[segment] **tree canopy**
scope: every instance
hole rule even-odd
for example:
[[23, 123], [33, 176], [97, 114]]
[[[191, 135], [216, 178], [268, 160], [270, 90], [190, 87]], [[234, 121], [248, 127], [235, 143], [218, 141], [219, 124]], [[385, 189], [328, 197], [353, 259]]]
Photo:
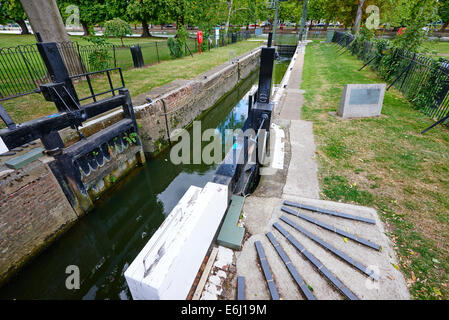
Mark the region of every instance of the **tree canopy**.
[[22, 30], [21, 34], [28, 34], [30, 33], [25, 22], [26, 14], [19, 0], [0, 0], [0, 24], [5, 24], [12, 21], [16, 22], [20, 26]]

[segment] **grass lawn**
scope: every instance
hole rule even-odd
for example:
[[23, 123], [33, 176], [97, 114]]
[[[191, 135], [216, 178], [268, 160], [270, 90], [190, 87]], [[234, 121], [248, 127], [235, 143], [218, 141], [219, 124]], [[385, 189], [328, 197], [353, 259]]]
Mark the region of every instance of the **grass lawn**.
[[[35, 44], [36, 40], [34, 35], [20, 35], [4, 34], [0, 34], [0, 48], [5, 47], [13, 47], [18, 45]], [[130, 44], [150, 42], [157, 41], [166, 41], [166, 39], [156, 38], [127, 37], [123, 39], [125, 45]], [[71, 41], [75, 41], [82, 45], [89, 45], [93, 44], [86, 40], [81, 36], [70, 36]], [[119, 38], [108, 38], [108, 43], [119, 45], [121, 45], [121, 42]]]
[[449, 128], [439, 126], [422, 136], [419, 131], [433, 123], [428, 117], [415, 109], [394, 89], [386, 93], [381, 117], [367, 119], [339, 120], [328, 112], [337, 111], [344, 84], [357, 83], [380, 83], [384, 82], [372, 71], [365, 68], [362, 72], [356, 71], [364, 64], [356, 58], [347, 53], [337, 58], [335, 46], [315, 42], [307, 45], [302, 87], [306, 92], [302, 119], [313, 121], [319, 167], [319, 176], [322, 198], [332, 200], [371, 206], [377, 209], [400, 260], [398, 268], [403, 272], [413, 299], [449, 299]]
[[430, 54], [447, 58], [449, 58], [449, 42], [432, 41], [428, 41], [424, 43], [424, 49]]
[[[170, 60], [139, 69], [130, 69], [123, 72], [126, 87], [128, 88], [132, 96], [136, 96], [168, 83], [176, 79], [190, 79], [214, 67], [224, 63], [229, 60], [231, 54], [237, 56], [249, 51], [261, 45], [261, 42], [253, 41], [241, 41], [228, 46], [194, 55], [193, 57], [189, 56], [183, 58]], [[53, 103], [45, 101], [41, 94], [32, 94], [23, 97], [2, 101], [1, 103], [15, 122], [20, 123], [43, 116], [55, 113], [56, 109]], [[104, 76], [93, 80], [94, 92], [100, 92], [109, 87], [107, 77]], [[89, 95], [87, 82], [83, 81], [75, 85], [78, 93], [79, 97], [85, 97]], [[119, 84], [119, 77], [117, 72], [112, 78], [114, 84]]]

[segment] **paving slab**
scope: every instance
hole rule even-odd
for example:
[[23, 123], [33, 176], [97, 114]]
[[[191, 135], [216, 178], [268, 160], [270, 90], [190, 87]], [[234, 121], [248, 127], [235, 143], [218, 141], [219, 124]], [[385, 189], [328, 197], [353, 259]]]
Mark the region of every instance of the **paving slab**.
[[315, 153], [316, 148], [313, 133], [313, 124], [310, 122], [299, 120], [292, 120], [290, 126], [290, 132], [291, 158], [288, 170], [286, 182], [282, 193], [293, 195], [319, 199], [319, 186], [317, 174], [316, 154]]

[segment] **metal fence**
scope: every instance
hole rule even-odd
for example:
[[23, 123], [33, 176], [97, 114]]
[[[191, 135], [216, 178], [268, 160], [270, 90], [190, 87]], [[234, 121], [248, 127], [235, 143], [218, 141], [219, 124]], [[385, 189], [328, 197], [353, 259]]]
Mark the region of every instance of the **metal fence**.
[[361, 44], [355, 45], [357, 40], [352, 34], [340, 32], [335, 32], [334, 36], [332, 41], [342, 47], [340, 50], [348, 50], [353, 54], [357, 55], [365, 64], [360, 70], [369, 65], [384, 79], [390, 83], [388, 89], [394, 86], [414, 105], [431, 117], [437, 120], [442, 119], [449, 114], [449, 61], [444, 59], [437, 61], [429, 57], [409, 52], [405, 50], [397, 48], [390, 48], [387, 40], [377, 42], [365, 41]]
[[[39, 53], [36, 45], [32, 44], [0, 49], [0, 101], [38, 92], [40, 85], [51, 81], [48, 75], [46, 67]], [[71, 76], [113, 68], [124, 70], [134, 67], [131, 51], [131, 45], [115, 45], [111, 44], [101, 45], [81, 45], [76, 42], [62, 42], [57, 44], [70, 75]], [[144, 65], [149, 65], [172, 59], [167, 41], [156, 41], [154, 42], [135, 44], [141, 47]], [[202, 46], [202, 51], [209, 51], [214, 48], [228, 45], [254, 36], [248, 31], [229, 34], [220, 34], [219, 41], [205, 37]], [[196, 38], [188, 38], [184, 51], [186, 56], [196, 54], [199, 50]]]

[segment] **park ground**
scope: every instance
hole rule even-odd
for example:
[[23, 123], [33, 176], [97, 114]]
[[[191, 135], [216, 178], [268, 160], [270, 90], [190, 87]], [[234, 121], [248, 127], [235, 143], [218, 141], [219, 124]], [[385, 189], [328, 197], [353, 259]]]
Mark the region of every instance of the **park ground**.
[[[34, 35], [22, 35], [4, 34], [0, 34], [0, 48], [7, 47], [14, 47], [20, 45], [27, 45], [36, 43], [36, 39]], [[166, 39], [152, 37], [148, 38], [136, 37], [124, 37], [123, 41], [125, 45], [140, 43], [144, 43], [158, 41], [166, 41]], [[80, 36], [70, 36], [70, 41], [77, 42], [81, 45], [92, 45], [92, 43], [88, 41], [86, 37]], [[121, 42], [119, 38], [108, 38], [107, 42], [112, 44], [121, 45]]]
[[[133, 68], [128, 70], [123, 71], [125, 85], [128, 89], [133, 97], [151, 90], [154, 88], [164, 85], [176, 79], [191, 79], [212, 68], [229, 61], [231, 57], [235, 57], [260, 46], [262, 42], [258, 41], [242, 41], [220, 48], [198, 54], [177, 59], [172, 59], [138, 69]], [[55, 113], [56, 109], [53, 103], [45, 101], [41, 94], [32, 94], [23, 97], [2, 101], [2, 104], [15, 122], [20, 123], [50, 114]], [[101, 92], [109, 87], [107, 77], [104, 76], [93, 79], [94, 92]], [[86, 80], [75, 84], [79, 97], [85, 97], [90, 95], [88, 86]], [[117, 72], [113, 74], [112, 79], [116, 86], [120, 85], [119, 76]]]
[[302, 118], [313, 122], [317, 149], [321, 198], [373, 207], [377, 209], [399, 258], [399, 265], [394, 266], [403, 272], [413, 299], [449, 299], [449, 170], [447, 166], [449, 158], [449, 129], [444, 126], [437, 127], [423, 135], [419, 132], [433, 122], [429, 117], [417, 110], [394, 89], [386, 93], [381, 117], [366, 119], [341, 120], [329, 113], [337, 110], [344, 85], [350, 83], [384, 83], [373, 71], [367, 68], [358, 73], [363, 62], [347, 53], [338, 57], [336, 46], [314, 42], [307, 46], [302, 88], [306, 91]]

